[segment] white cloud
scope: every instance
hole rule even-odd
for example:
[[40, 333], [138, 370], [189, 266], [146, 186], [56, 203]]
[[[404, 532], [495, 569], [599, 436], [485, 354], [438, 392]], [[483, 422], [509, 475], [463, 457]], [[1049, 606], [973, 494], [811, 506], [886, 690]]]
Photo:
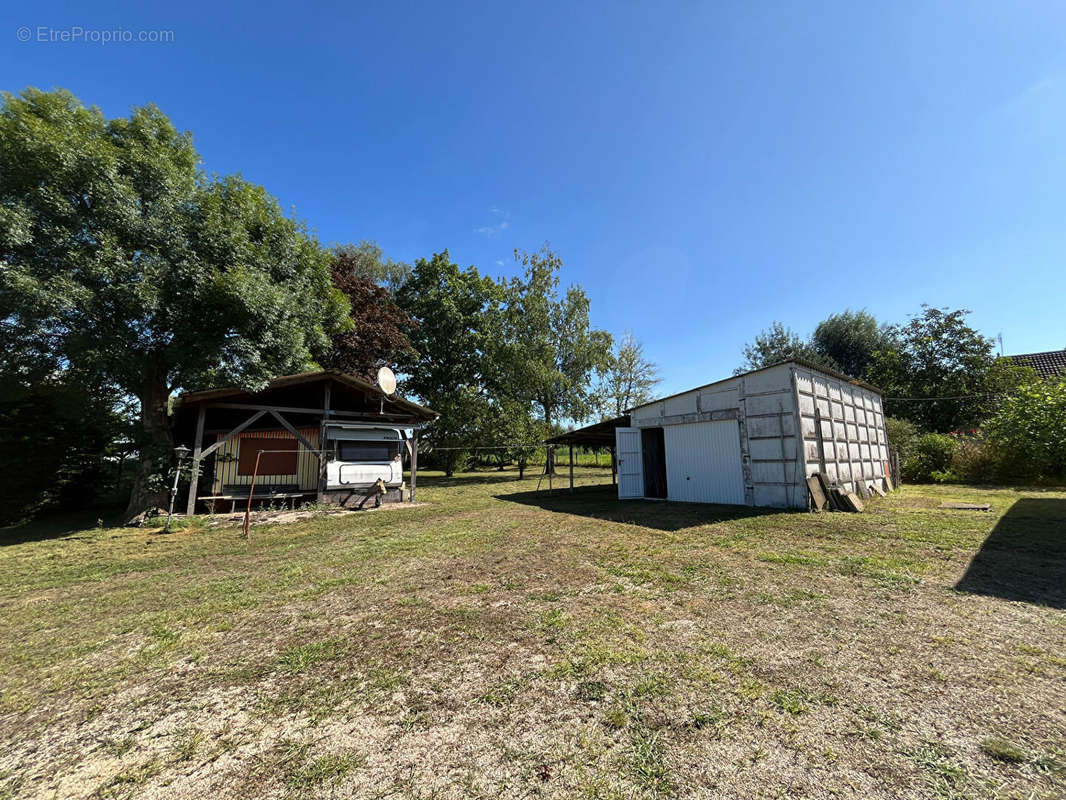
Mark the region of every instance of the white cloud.
[[485, 236], [492, 237], [500, 233], [509, 228], [509, 223], [507, 220], [503, 220], [495, 225], [482, 226], [474, 229], [474, 232]]
[[474, 229], [475, 234], [483, 235], [490, 238], [498, 235], [510, 227], [509, 219], [510, 213], [501, 209], [495, 205], [490, 208], [490, 213], [501, 218], [497, 223], [480, 226]]

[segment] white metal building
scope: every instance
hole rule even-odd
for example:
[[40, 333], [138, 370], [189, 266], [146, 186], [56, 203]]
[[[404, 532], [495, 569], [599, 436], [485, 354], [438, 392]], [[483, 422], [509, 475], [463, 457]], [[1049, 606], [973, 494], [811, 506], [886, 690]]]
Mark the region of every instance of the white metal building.
[[808, 502], [806, 477], [820, 471], [849, 491], [881, 481], [888, 471], [889, 451], [880, 393], [872, 386], [804, 361], [788, 361], [700, 387], [630, 409], [631, 427], [616, 428], [619, 498], [659, 498], [679, 501], [806, 509]]

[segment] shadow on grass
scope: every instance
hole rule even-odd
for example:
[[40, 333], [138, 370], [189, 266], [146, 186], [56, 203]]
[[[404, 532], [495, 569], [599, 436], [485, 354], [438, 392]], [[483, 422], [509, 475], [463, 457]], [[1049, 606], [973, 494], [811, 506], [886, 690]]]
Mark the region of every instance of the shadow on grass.
[[[523, 478], [519, 478], [519, 474], [516, 468], [510, 467], [502, 471], [489, 469], [477, 471], [458, 473], [450, 477], [439, 474], [419, 472], [418, 485], [422, 487], [445, 488], [506, 483], [517, 483], [521, 480], [537, 480], [542, 478], [543, 465], [530, 465], [526, 470]], [[594, 465], [576, 465], [574, 474], [581, 480], [610, 478], [606, 467], [598, 467]], [[568, 479], [567, 464], [560, 464], [554, 477], [555, 486], [565, 485]], [[545, 488], [549, 483], [545, 476], [543, 481]]]
[[666, 501], [618, 500], [616, 486], [608, 484], [577, 487], [572, 494], [565, 488], [552, 491], [529, 491], [495, 495], [497, 499], [541, 508], [553, 512], [584, 516], [606, 521], [626, 523], [671, 532], [693, 527], [750, 517], [789, 513], [785, 510], [726, 505], [683, 503]]
[[[448, 488], [477, 485], [504, 483], [515, 483], [519, 480], [518, 473], [509, 471], [501, 472], [479, 472], [473, 473], [465, 472], [449, 477], [442, 475], [425, 475], [420, 471], [418, 475], [418, 487]], [[537, 477], [535, 472], [527, 471], [524, 478]]]
[[1066, 499], [1023, 498], [1016, 501], [1000, 520], [984, 542], [955, 588], [961, 591], [1038, 604], [1058, 609], [1066, 609]]
[[59, 512], [15, 525], [0, 527], [0, 547], [24, 543], [64, 538], [97, 528], [102, 517], [106, 527], [118, 524], [117, 519], [120, 509], [110, 509], [71, 513]]

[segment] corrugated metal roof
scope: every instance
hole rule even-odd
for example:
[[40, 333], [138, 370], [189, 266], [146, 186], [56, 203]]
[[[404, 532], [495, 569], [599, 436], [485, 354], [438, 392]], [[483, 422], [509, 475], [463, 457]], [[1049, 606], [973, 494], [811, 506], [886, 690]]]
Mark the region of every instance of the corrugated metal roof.
[[670, 395], [656, 399], [629, 409], [630, 412], [637, 409], [642, 408], [696, 391], [702, 390], [728, 381], [771, 369], [786, 364], [793, 364], [817, 371], [871, 391], [879, 395], [883, 395], [882, 390], [870, 384], [842, 373], [803, 359], [790, 359], [718, 380]]
[[546, 439], [544, 444], [581, 444], [597, 446], [613, 446], [615, 441], [615, 429], [619, 427], [630, 427], [630, 418], [627, 414], [619, 417], [603, 421]]
[[[261, 392], [288, 386], [331, 379], [356, 389], [382, 395], [387, 403], [391, 403], [416, 415], [429, 419], [439, 417], [438, 413], [429, 408], [399, 397], [385, 395], [379, 387], [356, 377], [336, 370], [319, 370], [315, 371], [279, 377], [272, 380]], [[235, 396], [259, 394], [239, 387], [223, 388], [182, 393], [177, 399], [177, 404], [189, 404]]]

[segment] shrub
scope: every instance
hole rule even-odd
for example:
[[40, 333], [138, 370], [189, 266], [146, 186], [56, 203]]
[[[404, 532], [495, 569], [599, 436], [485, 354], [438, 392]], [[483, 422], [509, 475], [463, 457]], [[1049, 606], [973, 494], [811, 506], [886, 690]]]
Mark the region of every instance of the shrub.
[[916, 437], [906, 457], [901, 452], [901, 470], [903, 479], [916, 482], [943, 481], [952, 479], [951, 468], [953, 457], [958, 447], [958, 441], [955, 437], [945, 434], [929, 433]]
[[1066, 377], [1032, 382], [1020, 387], [1003, 399], [984, 425], [984, 433], [994, 455], [997, 472], [1003, 479], [1042, 481], [1059, 480], [1066, 477]]
[[913, 451], [915, 443], [921, 433], [917, 426], [908, 420], [900, 418], [886, 417], [885, 422], [890, 448], [899, 454], [901, 463], [909, 457]]
[[968, 483], [990, 483], [998, 480], [999, 470], [997, 456], [992, 446], [982, 436], [975, 434], [956, 434], [956, 448], [953, 454], [949, 471], [952, 479]]

